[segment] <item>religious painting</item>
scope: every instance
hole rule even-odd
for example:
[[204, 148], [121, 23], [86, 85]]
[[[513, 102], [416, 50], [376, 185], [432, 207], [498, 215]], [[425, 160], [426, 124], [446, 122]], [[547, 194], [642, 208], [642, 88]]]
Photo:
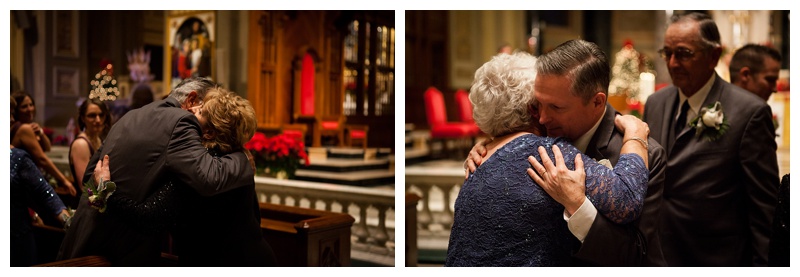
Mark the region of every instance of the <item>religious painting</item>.
[[55, 66], [53, 69], [53, 88], [54, 96], [61, 97], [72, 97], [79, 96], [79, 72], [78, 68], [73, 67]]
[[60, 57], [77, 58], [79, 52], [78, 35], [78, 11], [54, 11], [53, 16], [53, 26], [54, 30], [53, 35], [53, 52], [54, 56]]
[[166, 42], [165, 46], [167, 66], [164, 79], [169, 90], [173, 88], [184, 79], [191, 77], [209, 77], [214, 79], [214, 55], [215, 27], [216, 23], [214, 11], [201, 12], [191, 11], [170, 11], [167, 22]]

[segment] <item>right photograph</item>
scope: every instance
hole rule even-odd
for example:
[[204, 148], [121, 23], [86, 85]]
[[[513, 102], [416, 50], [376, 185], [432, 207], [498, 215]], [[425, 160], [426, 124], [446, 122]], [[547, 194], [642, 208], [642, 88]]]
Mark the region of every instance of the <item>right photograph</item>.
[[483, 267], [554, 266], [713, 267], [789, 266], [790, 39], [788, 10], [770, 10], [478, 11], [436, 11], [405, 11], [405, 123], [406, 267]]

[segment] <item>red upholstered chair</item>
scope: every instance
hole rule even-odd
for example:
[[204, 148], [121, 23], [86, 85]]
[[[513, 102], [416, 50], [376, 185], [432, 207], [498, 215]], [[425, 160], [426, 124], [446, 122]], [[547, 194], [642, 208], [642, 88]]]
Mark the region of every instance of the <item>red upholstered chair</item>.
[[347, 144], [350, 146], [354, 146], [354, 143], [361, 145], [365, 150], [367, 147], [367, 141], [368, 129], [369, 129], [367, 125], [356, 125], [350, 124], [346, 126], [347, 134]]
[[343, 115], [337, 115], [335, 116], [319, 116], [316, 121], [315, 128], [313, 146], [316, 147], [320, 147], [322, 144], [322, 138], [325, 137], [332, 136], [336, 137], [337, 141], [336, 146], [344, 146], [344, 126], [346, 119]]
[[468, 92], [463, 89], [460, 89], [455, 92], [455, 96], [456, 104], [458, 109], [458, 113], [460, 121], [464, 123], [475, 123], [472, 115], [472, 107], [471, 103], [469, 99]]
[[427, 118], [431, 130], [430, 132], [432, 140], [441, 140], [464, 139], [471, 141], [478, 134], [478, 129], [476, 125], [459, 122], [447, 122], [446, 108], [443, 95], [438, 89], [431, 87], [424, 94]]
[[468, 124], [457, 122], [447, 122], [446, 108], [443, 95], [439, 90], [433, 87], [429, 87], [424, 96], [425, 100], [427, 118], [431, 129], [431, 138], [461, 138], [470, 137], [476, 135], [477, 129]]

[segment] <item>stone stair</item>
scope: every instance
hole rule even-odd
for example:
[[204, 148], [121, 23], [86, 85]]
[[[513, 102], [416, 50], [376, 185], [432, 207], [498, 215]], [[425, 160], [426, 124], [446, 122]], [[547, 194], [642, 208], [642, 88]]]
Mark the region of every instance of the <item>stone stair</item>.
[[394, 177], [394, 157], [389, 148], [366, 148], [316, 147], [308, 147], [310, 164], [297, 170], [295, 179], [299, 180], [328, 183], [367, 187], [391, 185], [395, 184]]

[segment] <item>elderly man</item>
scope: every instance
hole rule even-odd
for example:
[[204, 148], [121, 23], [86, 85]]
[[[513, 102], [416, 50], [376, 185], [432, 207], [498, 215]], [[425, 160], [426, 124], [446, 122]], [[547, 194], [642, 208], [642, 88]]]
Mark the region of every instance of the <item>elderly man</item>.
[[669, 266], [743, 266], [766, 265], [771, 224], [776, 202], [776, 195], [779, 182], [774, 135], [770, 107], [752, 93], [726, 82], [716, 75], [714, 69], [721, 54], [720, 34], [714, 21], [706, 14], [691, 13], [686, 15], [673, 17], [665, 33], [664, 48], [659, 51], [666, 61], [673, 84], [653, 94], [646, 102], [644, 118], [651, 128], [651, 136], [666, 148], [668, 158], [664, 186], [664, 194], [659, 225], [664, 256]]
[[[623, 225], [614, 223], [597, 211], [590, 201], [586, 201], [586, 197], [575, 197], [575, 186], [583, 186], [583, 183], [567, 184], [550, 189], [546, 188], [547, 193], [566, 208], [564, 215], [570, 231], [583, 243], [574, 255], [576, 264], [588, 263], [592, 265], [619, 266], [624, 265], [645, 266], [664, 266], [656, 227], [660, 205], [666, 159], [665, 151], [655, 140], [646, 138], [627, 138], [615, 128], [614, 119], [617, 113], [607, 102], [607, 91], [610, 80], [610, 67], [606, 56], [596, 44], [581, 40], [571, 40], [560, 45], [551, 51], [539, 57], [536, 68], [537, 72], [534, 88], [534, 94], [538, 120], [546, 129], [547, 136], [568, 138], [581, 152], [597, 160], [608, 159], [613, 166], [618, 162], [620, 150], [625, 143], [641, 143], [647, 146], [650, 173], [647, 192], [641, 218], [631, 223]], [[466, 164], [473, 172], [476, 164], [480, 164], [485, 148], [479, 143], [471, 152]]]
[[755, 94], [766, 101], [776, 90], [776, 84], [778, 79], [781, 66], [781, 54], [776, 50], [766, 46], [755, 44], [747, 44], [736, 51], [731, 60], [729, 68], [731, 80], [731, 83], [751, 92]]

